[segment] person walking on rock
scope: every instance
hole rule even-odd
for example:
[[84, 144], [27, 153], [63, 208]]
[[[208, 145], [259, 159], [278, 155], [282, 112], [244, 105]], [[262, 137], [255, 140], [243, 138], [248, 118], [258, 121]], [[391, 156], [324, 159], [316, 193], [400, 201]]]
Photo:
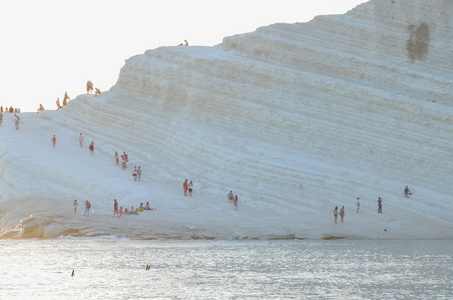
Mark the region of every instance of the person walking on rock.
[[19, 127], [20, 117], [15, 114], [15, 118], [13, 122], [15, 123], [15, 126], [16, 130], [19, 130]]
[[236, 194], [235, 197], [233, 201], [234, 205], [234, 210], [238, 210], [238, 197]]
[[358, 196], [357, 198], [357, 211], [356, 209], [357, 215], [359, 213], [360, 205], [360, 200]]
[[381, 213], [382, 215], [382, 202], [383, 202], [381, 198], [382, 197], [378, 197], [378, 213]]

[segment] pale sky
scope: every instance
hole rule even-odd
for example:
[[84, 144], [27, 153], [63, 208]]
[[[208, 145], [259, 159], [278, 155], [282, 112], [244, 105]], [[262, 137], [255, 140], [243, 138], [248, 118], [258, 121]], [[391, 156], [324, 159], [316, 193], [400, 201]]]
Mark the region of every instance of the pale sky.
[[205, 46], [212, 46], [222, 42], [223, 37], [255, 31], [259, 27], [277, 23], [308, 22], [316, 15], [343, 14], [366, 0], [241, 0], [216, 1], [212, 0], [168, 0], [164, 1], [136, 0], [0, 0], [0, 35], [1, 40], [0, 55], [1, 59], [0, 72], [2, 86], [0, 105], [18, 107], [24, 112], [37, 110], [41, 102], [46, 109], [55, 110], [57, 97], [61, 101], [66, 90], [72, 100], [78, 95], [86, 93], [86, 81], [90, 80], [102, 91], [108, 90], [116, 83], [121, 68], [129, 57], [163, 46], [174, 46], [186, 39], [190, 45]]

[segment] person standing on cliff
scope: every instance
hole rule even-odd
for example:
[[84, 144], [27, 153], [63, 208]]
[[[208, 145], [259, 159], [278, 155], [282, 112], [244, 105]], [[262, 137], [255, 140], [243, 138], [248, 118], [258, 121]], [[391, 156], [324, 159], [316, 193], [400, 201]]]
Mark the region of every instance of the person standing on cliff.
[[344, 218], [345, 214], [344, 206], [342, 206], [342, 208], [340, 210], [339, 214], [341, 218], [341, 222], [344, 222]]
[[79, 138], [80, 146], [82, 149], [82, 146], [84, 139], [82, 135], [82, 133], [80, 133]]
[[137, 174], [138, 176], [137, 181], [140, 182], [141, 182], [141, 177], [142, 173], [141, 166], [139, 166], [137, 170]]
[[56, 145], [56, 138], [54, 134], [52, 139], [53, 147], [54, 149]]
[[87, 94], [91, 94], [93, 90], [93, 86], [94, 86], [92, 82], [90, 81], [91, 80], [87, 81], [86, 87], [87, 91]]
[[186, 178], [184, 184], [183, 182], [184, 195], [187, 196], [188, 184], [187, 180]]
[[193, 183], [191, 180], [188, 185], [189, 196], [192, 196], [193, 187]]
[[90, 156], [94, 156], [94, 142], [93, 140], [89, 146], [90, 154]]
[[138, 181], [137, 180], [137, 175], [138, 175], [137, 171], [137, 167], [135, 165], [133, 172], [132, 171], [132, 175], [134, 178], [134, 182]]
[[113, 210], [114, 215], [118, 215], [118, 204], [116, 199], [114, 199], [114, 212]]
[[337, 205], [334, 209], [333, 213], [334, 217], [334, 223], [337, 223], [338, 209]]
[[382, 215], [382, 201], [381, 197], [378, 197], [378, 213], [381, 213]]
[[70, 99], [70, 98], [67, 93], [67, 91], [65, 91], [63, 102], [64, 107], [66, 104], [67, 106], [67, 104]]
[[117, 166], [119, 166], [119, 157], [117, 152], [115, 152], [114, 158]]
[[409, 189], [407, 185], [404, 190], [404, 194], [405, 198], [409, 198], [410, 193], [411, 194]]
[[85, 209], [84, 216], [87, 215], [85, 216], [89, 216], [89, 212], [90, 212], [91, 205], [89, 201], [86, 201], [85, 204]]
[[78, 204], [77, 200], [78, 199], [74, 200], [73, 204], [74, 208], [74, 213], [77, 213], [77, 208]]

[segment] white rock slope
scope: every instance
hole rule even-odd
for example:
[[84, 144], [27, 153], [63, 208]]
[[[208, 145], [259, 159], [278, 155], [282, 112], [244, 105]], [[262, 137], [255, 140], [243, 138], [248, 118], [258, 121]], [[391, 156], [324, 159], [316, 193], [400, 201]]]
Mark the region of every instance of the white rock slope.
[[[143, 238], [316, 238], [341, 236], [360, 238], [452, 238], [453, 220], [453, 142], [453, 1], [372, 0], [343, 15], [321, 16], [308, 23], [271, 25], [250, 33], [225, 38], [222, 44], [212, 47], [162, 47], [128, 59], [115, 86], [99, 97], [81, 95], [59, 111], [46, 111], [40, 114], [23, 114], [20, 131], [12, 129], [12, 116], [7, 115], [1, 128], [0, 168], [1, 172], [0, 224], [3, 228], [3, 237], [54, 237], [68, 234], [78, 236], [110, 235]], [[158, 210], [132, 217], [110, 218], [114, 198], [127, 207], [148, 201]], [[94, 214], [88, 218], [72, 213], [72, 200], [92, 200]], [[123, 172], [112, 163], [114, 151], [128, 153], [131, 158], [128, 171]], [[87, 149], [78, 147], [77, 137], [81, 131], [87, 141], [95, 140], [96, 156], [90, 157]], [[332, 209], [337, 205], [346, 207], [346, 223], [333, 225]], [[144, 171], [143, 183], [134, 183], [130, 177], [131, 165], [141, 165]], [[182, 193], [182, 182], [186, 178], [195, 182], [194, 197], [185, 197]], [[226, 196], [230, 189], [240, 198], [240, 211], [234, 211]], [[384, 199], [384, 215], [376, 214], [378, 195]], [[402, 191], [407, 184], [413, 193], [410, 199], [404, 199]], [[356, 196], [361, 198], [361, 212], [355, 214]], [[49, 140], [53, 134], [57, 134], [57, 147], [53, 149]]]

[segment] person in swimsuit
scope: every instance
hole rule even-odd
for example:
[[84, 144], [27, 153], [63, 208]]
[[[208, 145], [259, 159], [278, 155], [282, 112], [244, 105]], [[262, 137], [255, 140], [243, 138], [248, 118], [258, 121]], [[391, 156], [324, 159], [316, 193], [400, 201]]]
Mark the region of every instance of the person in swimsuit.
[[118, 215], [118, 204], [116, 199], [114, 199], [114, 212], [113, 210], [114, 215]]
[[82, 149], [82, 146], [84, 139], [82, 135], [82, 133], [80, 133], [79, 138], [80, 146]]
[[15, 126], [16, 130], [19, 130], [19, 127], [20, 117], [15, 114], [15, 118], [13, 122], [15, 123]]
[[73, 204], [74, 208], [74, 212], [77, 213], [77, 208], [78, 204], [77, 200], [74, 200]]
[[342, 208], [340, 210], [339, 214], [341, 218], [341, 222], [344, 222], [345, 211], [344, 210], [344, 206], [342, 206]]
[[124, 171], [127, 167], [126, 161], [125, 160], [123, 156], [122, 157], [122, 170]]
[[192, 196], [193, 187], [193, 183], [191, 180], [188, 185], [189, 196]]
[[184, 194], [186, 197], [187, 195], [188, 185], [187, 178], [183, 184]]
[[141, 182], [141, 177], [142, 173], [140, 165], [137, 170], [137, 174], [138, 176], [137, 181]]
[[334, 223], [337, 223], [338, 209], [337, 205], [334, 209], [333, 213], [334, 217]]
[[70, 98], [67, 93], [67, 91], [65, 91], [63, 103], [63, 105], [67, 105], [67, 104], [70, 99]]
[[232, 202], [234, 197], [233, 193], [232, 192], [231, 190], [228, 195], [228, 198], [230, 202]]
[[117, 167], [119, 164], [119, 157], [116, 151], [114, 157]]
[[94, 156], [94, 141], [92, 141], [89, 147], [90, 151], [90, 156]]
[[133, 171], [132, 174], [134, 178], [134, 182], [138, 181], [137, 180], [137, 167], [135, 166]]
[[85, 204], [85, 209], [84, 216], [87, 215], [85, 216], [89, 216], [89, 212], [90, 212], [91, 205], [89, 201], [86, 201]]

